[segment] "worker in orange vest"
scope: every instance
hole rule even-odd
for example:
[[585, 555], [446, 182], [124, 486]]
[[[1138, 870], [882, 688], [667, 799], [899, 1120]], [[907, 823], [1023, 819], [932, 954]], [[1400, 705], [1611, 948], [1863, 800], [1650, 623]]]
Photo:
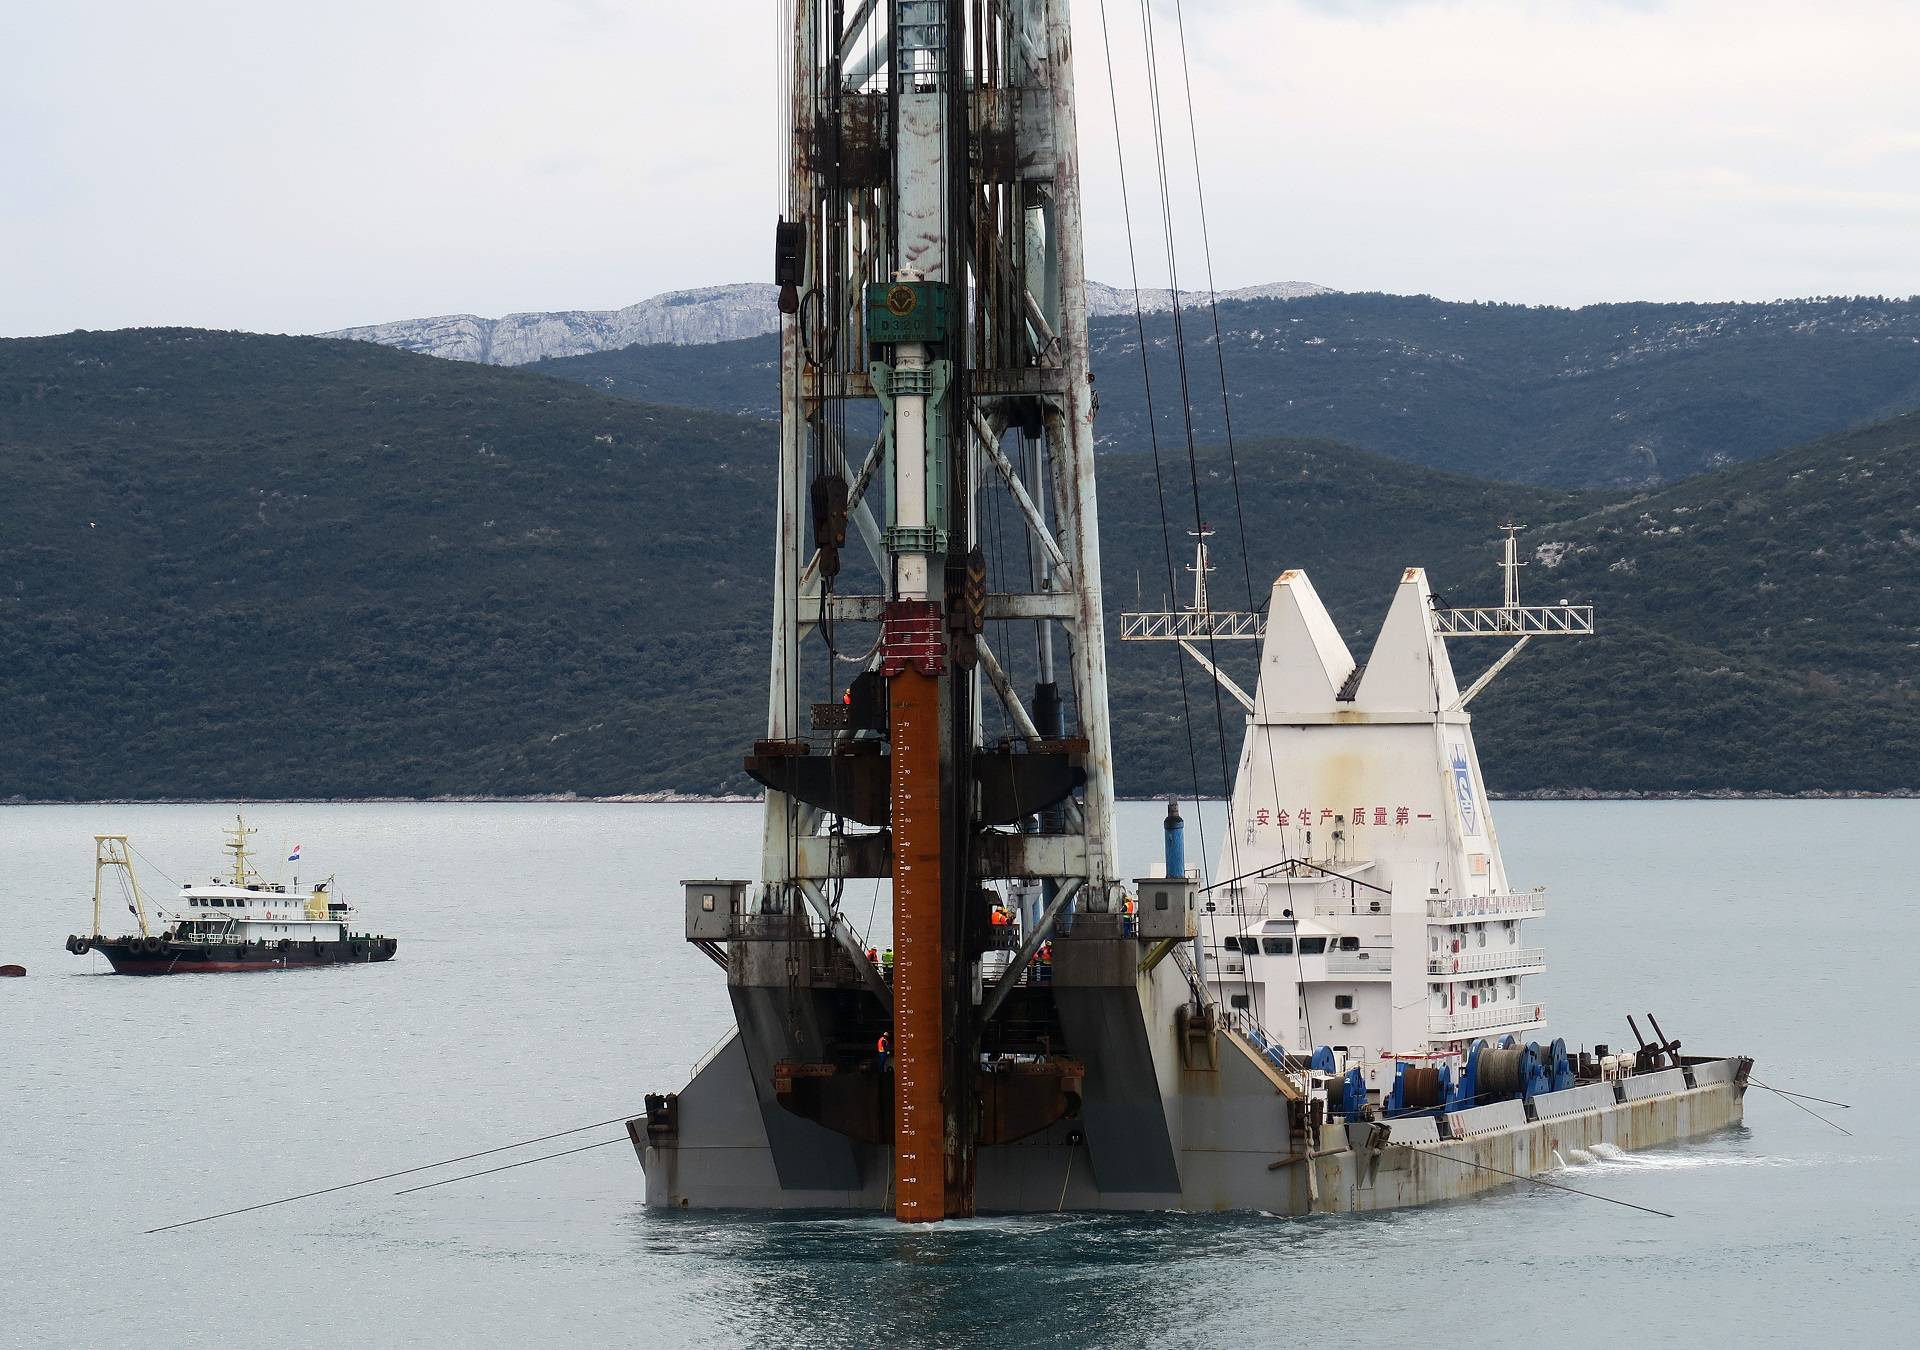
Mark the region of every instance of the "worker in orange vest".
[[995, 905], [991, 912], [994, 946], [998, 948], [1010, 947], [1012, 912], [1006, 907]]

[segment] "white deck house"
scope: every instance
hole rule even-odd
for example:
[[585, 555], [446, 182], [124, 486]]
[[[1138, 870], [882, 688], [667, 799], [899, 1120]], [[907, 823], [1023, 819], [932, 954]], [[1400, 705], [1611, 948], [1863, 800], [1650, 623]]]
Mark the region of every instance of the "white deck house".
[[[1517, 591], [1518, 561], [1509, 527], [1504, 604], [1482, 609], [1438, 609], [1423, 569], [1405, 569], [1367, 661], [1356, 662], [1304, 571], [1287, 571], [1276, 581], [1264, 616], [1210, 611], [1198, 585], [1192, 610], [1126, 617], [1125, 638], [1178, 641], [1247, 709], [1246, 726], [1225, 838], [1205, 895], [1200, 955], [1214, 996], [1298, 1055], [1331, 1045], [1345, 1063], [1363, 1066], [1372, 1089], [1391, 1084], [1394, 1059], [1452, 1058], [1480, 1037], [1532, 1039], [1547, 1020], [1532, 978], [1545, 968], [1545, 952], [1527, 938], [1527, 921], [1546, 912], [1542, 890], [1516, 891], [1507, 877], [1465, 706], [1532, 636], [1591, 633], [1591, 610], [1583, 606], [1520, 606]], [[1515, 646], [1464, 693], [1456, 681], [1444, 639], [1449, 635], [1507, 637]], [[1251, 698], [1220, 673], [1197, 644], [1240, 637], [1262, 642], [1257, 686]], [[1202, 535], [1193, 570], [1203, 580], [1208, 563]]]

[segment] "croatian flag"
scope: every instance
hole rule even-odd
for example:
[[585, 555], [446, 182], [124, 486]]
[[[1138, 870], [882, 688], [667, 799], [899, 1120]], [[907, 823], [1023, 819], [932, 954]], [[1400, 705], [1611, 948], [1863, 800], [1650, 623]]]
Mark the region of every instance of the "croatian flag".
[[300, 860], [301, 852], [301, 845], [295, 843], [288, 858], [288, 862], [296, 862]]

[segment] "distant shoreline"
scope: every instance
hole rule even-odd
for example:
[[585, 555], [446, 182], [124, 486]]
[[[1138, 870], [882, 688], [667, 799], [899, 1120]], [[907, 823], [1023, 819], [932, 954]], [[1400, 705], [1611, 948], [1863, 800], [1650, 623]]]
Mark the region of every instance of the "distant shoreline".
[[[634, 804], [747, 804], [762, 801], [758, 795], [659, 792], [588, 797], [569, 793], [514, 796], [448, 795], [429, 797], [381, 797], [275, 798], [239, 797], [193, 798], [184, 797], [83, 799], [79, 800], [14, 797], [0, 801], [0, 806], [293, 805], [371, 804], [422, 805], [449, 804], [629, 805]], [[1728, 790], [1542, 790], [1488, 794], [1492, 801], [1735, 801], [1908, 800], [1920, 798], [1920, 788], [1885, 792], [1811, 789], [1797, 792], [1747, 792]], [[1165, 801], [1169, 794], [1118, 797], [1123, 802]], [[1206, 797], [1210, 803], [1224, 798]]]

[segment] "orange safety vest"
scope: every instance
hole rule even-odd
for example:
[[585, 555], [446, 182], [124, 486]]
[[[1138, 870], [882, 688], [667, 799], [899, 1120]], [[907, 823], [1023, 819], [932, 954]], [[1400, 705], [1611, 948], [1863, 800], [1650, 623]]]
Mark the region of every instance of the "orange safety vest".
[[883, 1055], [887, 1053], [888, 1049], [888, 1037], [884, 1032], [877, 1038], [876, 1047], [877, 1052]]

